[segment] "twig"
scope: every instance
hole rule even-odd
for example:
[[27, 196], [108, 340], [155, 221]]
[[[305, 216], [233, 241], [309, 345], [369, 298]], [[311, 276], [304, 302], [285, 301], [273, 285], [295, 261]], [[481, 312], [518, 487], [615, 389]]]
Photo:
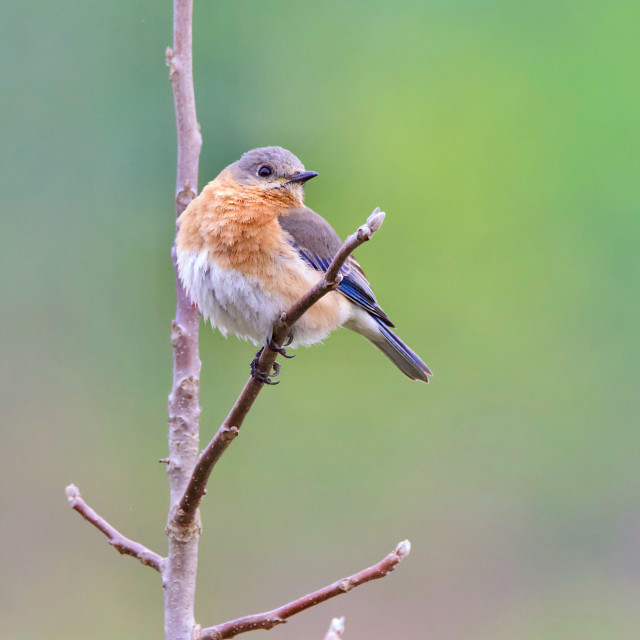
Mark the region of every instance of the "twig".
[[259, 614], [247, 616], [201, 630], [201, 640], [223, 640], [234, 637], [242, 633], [259, 629], [267, 630], [286, 622], [288, 618], [329, 599], [347, 592], [354, 588], [372, 580], [382, 578], [389, 574], [401, 560], [409, 554], [411, 547], [409, 541], [405, 540], [397, 545], [396, 549], [378, 563], [351, 576], [311, 593], [271, 611]]
[[116, 549], [119, 553], [137, 558], [141, 563], [161, 572], [164, 558], [147, 548], [143, 545], [127, 538], [118, 531], [103, 518], [84, 501], [77, 486], [71, 484], [65, 488], [66, 495], [72, 509], [76, 510], [83, 518], [92, 524], [108, 538], [108, 543]]
[[[353, 234], [349, 236], [335, 256], [324, 275], [315, 286], [288, 310], [281, 319], [282, 328], [276, 333], [281, 334], [281, 340], [285, 340], [291, 328], [310, 307], [326, 294], [338, 287], [342, 279], [340, 272], [348, 257], [361, 245], [372, 237], [375, 232], [379, 230], [385, 218], [385, 213], [376, 208], [364, 224]], [[277, 339], [280, 335], [273, 338]]]
[[[191, 476], [187, 487], [173, 516], [177, 523], [188, 524], [194, 522], [198, 506], [204, 495], [208, 479], [215, 464], [235, 437], [265, 383], [250, 377], [227, 417], [213, 438], [201, 454]], [[311, 306], [339, 285], [342, 278], [340, 271], [348, 258], [355, 249], [370, 239], [383, 223], [385, 215], [377, 207], [364, 224], [344, 242], [321, 279], [284, 314], [274, 328], [272, 339], [278, 346], [282, 346], [293, 326]], [[258, 370], [270, 373], [274, 365], [278, 353], [265, 347], [258, 362]]]
[[[199, 378], [201, 365], [198, 348], [199, 311], [190, 302], [178, 277], [174, 249], [172, 256], [174, 267], [177, 302], [175, 319], [172, 324], [171, 336], [173, 349], [173, 382], [168, 404], [169, 422], [169, 463], [167, 467], [170, 491], [170, 508], [167, 526], [168, 553], [163, 572], [165, 627], [165, 640], [190, 640], [195, 624], [194, 609], [200, 527], [195, 518], [190, 523], [177, 523], [171, 516], [184, 491], [198, 457], [199, 443]], [[202, 141], [196, 114], [192, 58], [192, 32], [193, 0], [173, 0], [173, 47], [166, 50], [166, 60], [170, 70], [169, 76], [173, 91], [177, 133], [177, 164], [175, 213], [176, 219], [197, 193], [199, 155]]]
[[344, 617], [339, 618], [333, 618], [328, 631], [324, 639], [325, 640], [341, 640], [344, 630]]

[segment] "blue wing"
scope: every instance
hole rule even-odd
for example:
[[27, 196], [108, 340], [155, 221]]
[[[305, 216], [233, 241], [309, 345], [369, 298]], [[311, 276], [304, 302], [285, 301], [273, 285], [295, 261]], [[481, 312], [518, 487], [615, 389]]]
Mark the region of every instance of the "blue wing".
[[[308, 265], [318, 271], [326, 272], [334, 256], [342, 245], [342, 241], [330, 225], [320, 216], [307, 207], [296, 209], [286, 215], [278, 218], [279, 224], [286, 233], [288, 242], [299, 254]], [[374, 294], [364, 273], [355, 259], [349, 257], [341, 270], [343, 277], [338, 289], [344, 296], [386, 325], [393, 328], [393, 324], [378, 304]]]

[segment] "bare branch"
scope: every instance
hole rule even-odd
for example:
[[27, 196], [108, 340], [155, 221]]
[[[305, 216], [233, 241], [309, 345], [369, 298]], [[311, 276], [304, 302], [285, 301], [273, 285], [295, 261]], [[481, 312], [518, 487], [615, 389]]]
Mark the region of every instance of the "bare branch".
[[[213, 438], [201, 454], [191, 476], [187, 487], [173, 516], [177, 523], [186, 524], [194, 521], [197, 509], [204, 495], [208, 479], [215, 464], [236, 436], [265, 382], [250, 377], [227, 417]], [[342, 278], [341, 269], [354, 250], [370, 239], [381, 226], [385, 216], [377, 207], [364, 224], [353, 234], [349, 236], [335, 256], [322, 278], [284, 314], [274, 328], [272, 339], [277, 346], [282, 346], [294, 325], [310, 307], [339, 285]], [[266, 372], [271, 372], [277, 357], [277, 352], [265, 347], [258, 361], [258, 370]]]
[[160, 572], [161, 572], [164, 558], [140, 544], [127, 538], [119, 532], [86, 503], [83, 499], [77, 486], [71, 484], [65, 488], [66, 495], [72, 509], [76, 510], [83, 518], [92, 524], [108, 538], [108, 543], [116, 549], [119, 553], [137, 558], [143, 564], [151, 567]]
[[330, 585], [311, 593], [271, 611], [244, 617], [201, 630], [201, 640], [223, 640], [234, 637], [242, 633], [259, 629], [267, 630], [286, 622], [288, 618], [329, 599], [347, 592], [354, 588], [367, 582], [387, 576], [396, 566], [403, 559], [410, 553], [411, 545], [407, 539], [397, 545], [396, 549], [376, 564], [353, 575], [337, 581]]
[[[121, 534], [86, 503], [75, 485], [69, 485], [65, 491], [71, 507], [106, 536], [109, 543], [122, 554], [130, 555], [161, 573], [164, 593], [165, 640], [223, 640], [254, 629], [269, 629], [296, 614], [369, 581], [384, 577], [410, 552], [410, 542], [404, 541], [377, 564], [269, 612], [241, 618], [203, 630], [195, 623], [194, 607], [200, 527], [198, 509], [213, 467], [235, 437], [265, 382], [251, 377], [215, 436], [199, 457], [199, 379], [201, 366], [198, 349], [199, 311], [190, 301], [179, 279], [174, 248], [172, 252], [177, 297], [176, 314], [171, 329], [173, 352], [173, 382], [168, 404], [169, 422], [169, 456], [160, 461], [167, 464], [170, 492], [170, 507], [167, 525], [168, 553], [165, 558]], [[196, 114], [192, 57], [192, 34], [193, 0], [173, 0], [173, 47], [166, 50], [166, 61], [173, 90], [176, 120], [178, 153], [175, 199], [176, 219], [198, 193], [198, 167], [202, 139]], [[269, 372], [276, 367], [277, 349], [283, 345], [295, 324], [311, 306], [340, 284], [345, 263], [354, 250], [369, 239], [381, 226], [385, 214], [376, 209], [364, 225], [346, 240], [317, 284], [280, 317], [273, 328], [272, 347], [264, 349], [257, 363], [258, 371]], [[344, 618], [333, 620], [324, 640], [340, 640], [344, 627]]]
[[339, 618], [333, 618], [331, 624], [327, 633], [324, 640], [341, 640], [344, 630], [344, 617]]
[[[176, 313], [171, 330], [173, 353], [173, 382], [168, 404], [169, 422], [169, 460], [167, 468], [169, 480], [171, 506], [167, 523], [168, 553], [163, 572], [163, 582], [165, 606], [165, 640], [190, 640], [195, 623], [194, 608], [200, 527], [194, 516], [190, 523], [176, 523], [171, 514], [183, 494], [198, 456], [199, 446], [199, 380], [201, 364], [199, 359], [198, 340], [200, 313], [190, 302], [178, 277], [174, 250], [172, 256], [175, 272], [176, 300]], [[173, 92], [177, 134], [177, 168], [174, 216], [178, 217], [197, 193], [199, 155], [202, 143], [202, 139], [196, 113], [192, 57], [192, 32], [193, 0], [173, 0], [173, 48], [167, 48], [166, 56]]]

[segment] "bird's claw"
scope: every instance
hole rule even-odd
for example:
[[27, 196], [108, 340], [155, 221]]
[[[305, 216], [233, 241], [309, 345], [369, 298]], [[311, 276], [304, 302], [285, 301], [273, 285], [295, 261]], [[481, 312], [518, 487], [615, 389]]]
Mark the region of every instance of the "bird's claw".
[[290, 359], [294, 358], [296, 355], [288, 355], [285, 347], [289, 346], [293, 340], [293, 334], [291, 334], [286, 342], [283, 346], [279, 346], [274, 342], [272, 338], [268, 339], [267, 346], [270, 350], [280, 354], [285, 358]]
[[273, 381], [272, 378], [280, 374], [280, 365], [276, 362], [273, 366], [274, 373], [272, 374], [266, 373], [258, 369], [258, 365], [259, 359], [264, 350], [263, 346], [256, 354], [250, 364], [251, 377], [255, 380], [262, 383], [273, 386], [279, 384], [279, 381]]

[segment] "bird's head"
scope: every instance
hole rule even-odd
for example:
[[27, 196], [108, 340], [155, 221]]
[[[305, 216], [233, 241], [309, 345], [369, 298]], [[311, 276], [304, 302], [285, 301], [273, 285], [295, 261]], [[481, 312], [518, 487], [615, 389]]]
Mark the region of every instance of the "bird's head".
[[304, 166], [294, 154], [280, 147], [273, 146], [254, 149], [245, 153], [239, 160], [228, 167], [232, 177], [238, 184], [252, 191], [262, 192], [271, 199], [302, 203], [304, 198], [303, 186], [305, 182], [317, 176], [316, 172], [305, 170]]

